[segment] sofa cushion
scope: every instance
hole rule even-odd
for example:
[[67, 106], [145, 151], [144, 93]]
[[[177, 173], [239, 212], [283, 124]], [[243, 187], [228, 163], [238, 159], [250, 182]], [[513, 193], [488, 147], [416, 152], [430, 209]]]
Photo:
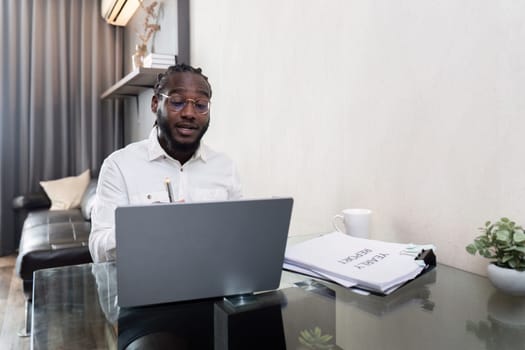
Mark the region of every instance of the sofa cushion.
[[[80, 221], [78, 222], [58, 222], [34, 226], [30, 228], [24, 228], [22, 239], [20, 243], [19, 253], [16, 264], [16, 272], [24, 279], [32, 279], [32, 274], [35, 270], [44, 268], [77, 264], [91, 261], [89, 254], [88, 243], [91, 226], [89, 221]], [[73, 252], [82, 252], [78, 259]]]
[[72, 176], [50, 181], [41, 181], [40, 184], [50, 199], [52, 204], [50, 210], [64, 210], [79, 207], [83, 195], [90, 181], [90, 171], [89, 169], [77, 176]]
[[[27, 255], [22, 259], [17, 259], [17, 265], [16, 267], [18, 275], [24, 280], [24, 291], [26, 290], [31, 291], [33, 276], [33, 272], [38, 270], [50, 268], [74, 265], [93, 262], [92, 261], [88, 246], [83, 246], [81, 247], [77, 247], [55, 250], [50, 250], [34, 251]], [[25, 295], [30, 298], [30, 292]]]
[[36, 226], [57, 223], [66, 222], [81, 222], [85, 221], [80, 210], [76, 209], [51, 211], [43, 209], [45, 210], [38, 210], [30, 212], [27, 216], [24, 222], [23, 226], [23, 230], [30, 229]]

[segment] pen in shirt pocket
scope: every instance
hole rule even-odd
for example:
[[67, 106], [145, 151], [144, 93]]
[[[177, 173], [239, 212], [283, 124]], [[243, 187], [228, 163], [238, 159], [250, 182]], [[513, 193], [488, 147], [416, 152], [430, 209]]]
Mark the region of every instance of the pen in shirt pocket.
[[165, 178], [165, 184], [167, 191], [170, 204], [171, 203], [173, 203], [173, 195], [171, 186], [171, 182], [169, 178]]

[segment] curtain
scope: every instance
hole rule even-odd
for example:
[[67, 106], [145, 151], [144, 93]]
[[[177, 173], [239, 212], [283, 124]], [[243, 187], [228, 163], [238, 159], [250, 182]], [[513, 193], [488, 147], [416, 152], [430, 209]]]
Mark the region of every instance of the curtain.
[[4, 255], [14, 251], [19, 246], [11, 200], [17, 195], [39, 190], [39, 181], [77, 175], [89, 168], [96, 174], [104, 158], [112, 151], [122, 146], [123, 140], [121, 108], [119, 101], [100, 102], [100, 94], [122, 76], [123, 70], [122, 57], [123, 29], [106, 24], [100, 14], [100, 0], [2, 0], [0, 6], [0, 46], [2, 50], [0, 57], [0, 197], [0, 254]]

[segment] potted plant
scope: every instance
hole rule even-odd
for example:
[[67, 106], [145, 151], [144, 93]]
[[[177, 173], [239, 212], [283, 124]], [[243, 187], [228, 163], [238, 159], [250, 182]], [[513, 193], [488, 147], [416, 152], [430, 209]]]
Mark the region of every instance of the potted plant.
[[485, 227], [481, 228], [482, 234], [474, 239], [474, 242], [465, 247], [468, 253], [475, 255], [477, 253], [486, 258], [493, 260], [488, 266], [488, 277], [495, 287], [511, 295], [516, 295], [525, 296], [525, 233], [523, 228], [507, 218], [502, 218], [494, 224], [487, 220]]

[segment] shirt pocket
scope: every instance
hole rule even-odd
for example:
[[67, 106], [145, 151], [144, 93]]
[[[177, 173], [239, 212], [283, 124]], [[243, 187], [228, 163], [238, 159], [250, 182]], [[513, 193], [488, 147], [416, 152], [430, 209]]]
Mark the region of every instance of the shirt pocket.
[[136, 205], [148, 204], [159, 203], [169, 203], [169, 197], [167, 191], [157, 191], [159, 192], [155, 192], [139, 193], [132, 196], [131, 197], [131, 203], [129, 204]]
[[190, 201], [194, 202], [205, 201], [222, 201], [228, 199], [228, 193], [226, 189], [222, 188], [194, 188], [190, 193]]

